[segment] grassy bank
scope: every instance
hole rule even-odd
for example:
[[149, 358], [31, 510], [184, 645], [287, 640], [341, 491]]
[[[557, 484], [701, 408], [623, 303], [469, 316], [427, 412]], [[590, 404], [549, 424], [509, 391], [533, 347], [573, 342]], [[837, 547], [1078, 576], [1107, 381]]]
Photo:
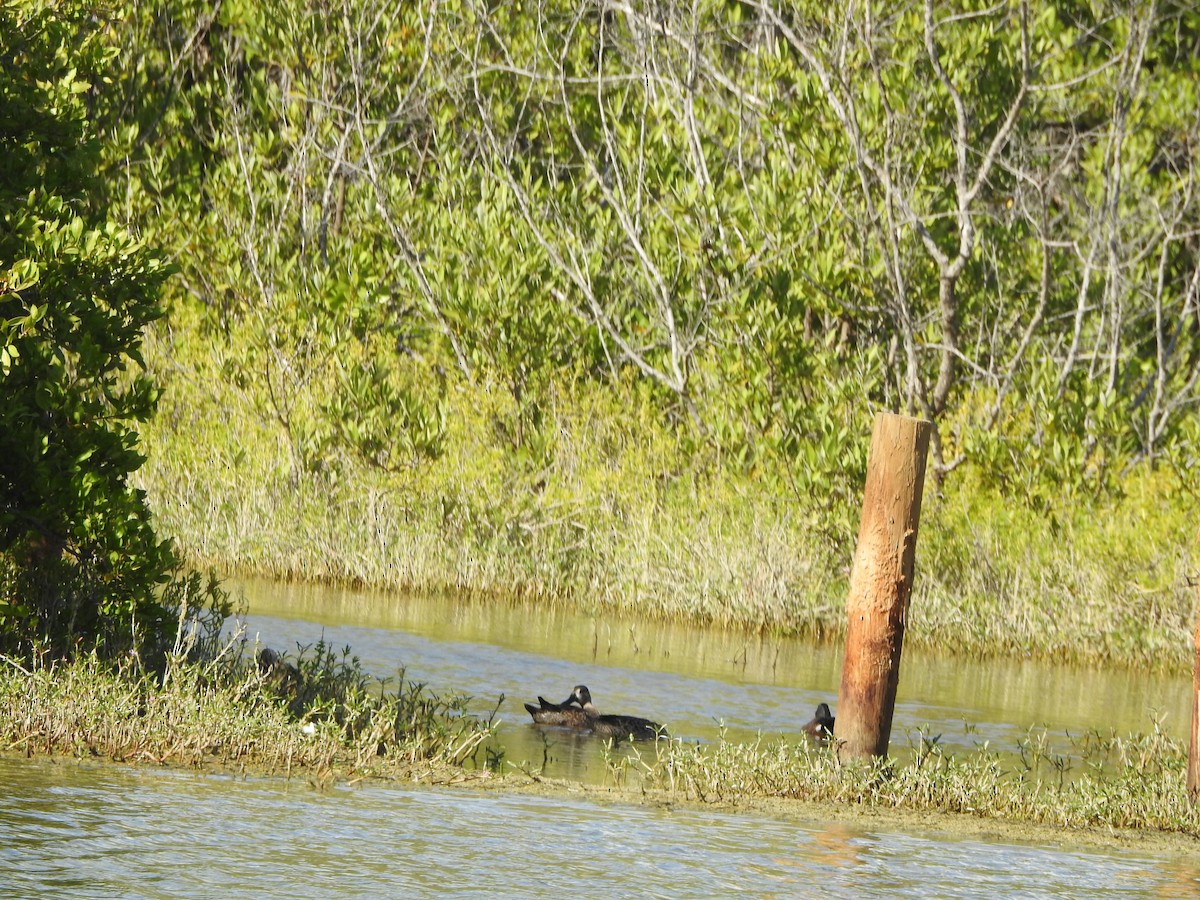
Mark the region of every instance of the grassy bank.
[[[765, 460], [748, 471], [726, 462], [717, 448], [686, 445], [632, 385], [623, 393], [579, 386], [555, 394], [539, 433], [551, 436], [534, 450], [514, 447], [512, 433], [521, 416], [510, 395], [498, 386], [457, 384], [447, 394], [445, 435], [439, 456], [389, 471], [333, 449], [315, 457], [305, 450], [302, 402], [285, 422], [259, 399], [222, 378], [219, 358], [187, 358], [186, 347], [166, 347], [160, 334], [150, 355], [167, 387], [160, 414], [142, 433], [148, 461], [139, 474], [162, 533], [173, 536], [191, 563], [223, 572], [351, 582], [405, 590], [456, 590], [497, 596], [528, 596], [600, 610], [725, 624], [832, 639], [842, 634], [846, 583], [856, 535], [860, 486], [828, 484], [819, 495], [799, 488], [787, 460]], [[957, 473], [940, 492], [927, 484], [918, 549], [918, 572], [906, 640], [911, 644], [972, 655], [1007, 654], [1175, 671], [1187, 667], [1195, 596], [1188, 583], [1195, 527], [1170, 473], [1133, 471], [1119, 500], [1069, 497], [1038, 512], [1015, 495], [976, 483], [969, 472]], [[846, 427], [866, 438], [871, 410], [847, 412]]]
[[164, 680], [127, 669], [119, 672], [87, 656], [70, 663], [29, 667], [7, 658], [0, 659], [0, 750], [6, 754], [65, 756], [106, 759], [119, 762], [303, 777], [314, 782], [372, 776], [409, 778], [435, 782], [462, 779], [483, 772], [481, 747], [491, 732], [488, 725], [463, 714], [460, 700], [439, 698], [421, 686], [404, 683], [381, 692], [371, 689], [355, 671], [321, 649], [316, 655], [278, 669], [227, 663], [173, 663]]
[[[289, 703], [271, 670], [224, 671], [193, 664], [175, 667], [165, 682], [111, 669], [83, 657], [75, 663], [29, 668], [0, 659], [0, 751], [8, 755], [69, 757], [300, 779], [318, 786], [367, 778], [435, 783], [487, 782], [517, 790], [533, 782], [550, 793], [567, 787], [544, 781], [535, 770], [496, 766], [495, 738], [487, 724], [461, 715], [461, 707], [407, 683], [383, 695], [353, 689], [302, 704]], [[1200, 812], [1188, 803], [1183, 783], [1187, 749], [1158, 731], [1147, 735], [1085, 735], [1069, 741], [1072, 764], [1045, 734], [1032, 734], [1016, 749], [987, 748], [952, 755], [930, 741], [886, 766], [842, 767], [828, 749], [781, 740], [704, 745], [665, 741], [608, 753], [605, 797], [793, 813], [808, 806], [821, 806], [826, 819], [868, 814], [957, 815], [1018, 830], [1032, 825], [1063, 830], [1053, 840], [1092, 829], [1137, 831], [1200, 839]], [[314, 671], [302, 661], [297, 671]]]
[[662, 746], [660, 752], [610, 758], [611, 773], [618, 784], [626, 781], [705, 803], [745, 802], [765, 798], [830, 803], [838, 807], [899, 810], [915, 813], [965, 814], [982, 819], [1035, 824], [1067, 829], [1132, 829], [1171, 832], [1200, 838], [1200, 810], [1190, 804], [1184, 787], [1187, 748], [1158, 731], [1147, 735], [1088, 734], [1068, 740], [1071, 763], [1044, 733], [1032, 734], [1016, 748], [980, 748], [963, 754], [946, 753], [933, 741], [913, 749], [908, 763], [841, 767], [830, 750], [779, 740], [742, 744], [721, 743], [711, 748], [676, 743]]

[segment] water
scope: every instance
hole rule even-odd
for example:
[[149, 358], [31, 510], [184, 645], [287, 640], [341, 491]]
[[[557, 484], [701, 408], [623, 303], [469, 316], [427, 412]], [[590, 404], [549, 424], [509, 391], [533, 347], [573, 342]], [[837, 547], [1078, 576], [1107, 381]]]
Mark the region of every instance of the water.
[[587, 802], [567, 796], [548, 798], [469, 790], [360, 787], [319, 792], [292, 784], [70, 763], [0, 760], [0, 874], [5, 898], [198, 898], [563, 897], [836, 897], [1194, 897], [1200, 888], [1194, 865], [1127, 854], [1100, 854], [973, 840], [962, 841], [831, 824], [800, 824], [759, 816]]
[[[788, 822], [767, 816], [594, 802], [568, 793], [551, 796], [374, 784], [315, 791], [302, 781], [252, 780], [96, 764], [0, 759], [0, 897], [366, 897], [515, 896], [776, 897], [1191, 897], [1200, 895], [1200, 868], [1190, 862], [1128, 853], [1073, 850], [871, 828], [839, 822]], [[718, 630], [614, 621], [563, 611], [247, 581], [248, 630], [268, 646], [289, 651], [320, 639], [354, 648], [368, 670], [384, 676], [403, 666], [410, 678], [472, 696], [471, 709], [484, 715], [496, 709], [507, 762], [586, 782], [604, 783], [603, 750], [595, 740], [531, 726], [521, 703], [540, 694], [561, 701], [576, 683], [587, 683], [603, 709], [653, 717], [687, 740], [793, 735], [819, 701], [835, 701], [840, 658], [837, 649]], [[917, 730], [953, 747], [1012, 744], [1033, 725], [1073, 734], [1088, 729], [1147, 730], [1154, 720], [1182, 739], [1189, 697], [1186, 680], [1012, 663], [973, 664], [905, 653], [892, 747]]]
[[[722, 734], [739, 741], [794, 735], [822, 700], [835, 706], [841, 662], [841, 648], [788, 639], [679, 625], [611, 620], [573, 611], [457, 601], [444, 597], [413, 598], [359, 590], [251, 581], [240, 583], [250, 607], [248, 631], [268, 646], [290, 651], [323, 638], [337, 647], [350, 644], [368, 671], [387, 676], [403, 666], [410, 678], [472, 696], [470, 709], [482, 715], [497, 709], [509, 761], [546, 765], [546, 774], [593, 780], [604, 777], [593, 742], [580, 742], [531, 727], [522, 703], [543, 695], [553, 701], [565, 700], [574, 684], [587, 684], [602, 711], [644, 716], [667, 725], [673, 736], [710, 742]], [[1184, 741], [1190, 714], [1190, 680], [1179, 677], [1152, 676], [1092, 668], [1062, 668], [1029, 661], [976, 662], [918, 654], [910, 649], [904, 653], [891, 745], [897, 757], [926, 736], [953, 752], [986, 744], [994, 750], [1013, 751], [1031, 729], [1046, 729], [1057, 752], [1069, 754], [1068, 734], [1151, 731], [1155, 726]]]

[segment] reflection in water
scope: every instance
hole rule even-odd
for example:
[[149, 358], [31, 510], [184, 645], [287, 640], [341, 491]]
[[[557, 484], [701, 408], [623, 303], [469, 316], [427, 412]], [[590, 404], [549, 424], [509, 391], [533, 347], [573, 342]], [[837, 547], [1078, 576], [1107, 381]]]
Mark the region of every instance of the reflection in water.
[[840, 824], [832, 824], [827, 828], [814, 834], [813, 840], [802, 848], [803, 856], [817, 868], [832, 867], [851, 867], [864, 864], [854, 839], [858, 836], [854, 831]]
[[173, 898], [517, 896], [535, 898], [634, 896], [683, 898], [724, 896], [861, 898], [903, 896], [1173, 897], [1200, 891], [1194, 870], [1184, 875], [1158, 860], [858, 830], [839, 825], [812, 827], [758, 816], [586, 802], [565, 795], [549, 798], [474, 791], [377, 786], [313, 791], [304, 786], [95, 765], [0, 759], [0, 853], [6, 898], [85, 897]]
[[1172, 860], [1159, 867], [1158, 872], [1162, 878], [1154, 880], [1158, 882], [1153, 891], [1153, 896], [1165, 900], [1192, 900], [1200, 895], [1200, 867], [1193, 863], [1180, 860]]
[[[665, 723], [672, 735], [709, 742], [723, 733], [736, 740], [794, 734], [821, 701], [835, 702], [840, 670], [840, 648], [769, 636], [675, 624], [602, 618], [575, 611], [441, 596], [414, 597], [342, 588], [249, 581], [239, 583], [250, 605], [250, 633], [283, 650], [324, 637], [337, 646], [349, 644], [372, 673], [391, 674], [403, 666], [411, 678], [477, 698], [471, 709], [485, 713], [504, 695], [500, 710], [509, 761], [539, 763], [546, 738], [531, 727], [521, 704], [543, 694], [557, 700], [579, 682], [590, 686], [602, 710], [642, 716]], [[926, 656], [910, 650], [905, 652], [892, 735], [893, 752], [902, 754], [908, 741], [919, 742], [918, 733], [939, 737], [942, 747], [965, 750], [986, 742], [994, 749], [1012, 751], [1032, 727], [1045, 727], [1053, 737], [1099, 729], [1103, 733], [1149, 732], [1154, 718], [1161, 719], [1164, 733], [1185, 739], [1190, 685], [1186, 679], [1095, 669], [1060, 668], [1027, 661], [975, 661]], [[596, 773], [596, 765], [576, 756], [563, 736], [550, 736], [557, 752], [571, 759], [571, 767]]]

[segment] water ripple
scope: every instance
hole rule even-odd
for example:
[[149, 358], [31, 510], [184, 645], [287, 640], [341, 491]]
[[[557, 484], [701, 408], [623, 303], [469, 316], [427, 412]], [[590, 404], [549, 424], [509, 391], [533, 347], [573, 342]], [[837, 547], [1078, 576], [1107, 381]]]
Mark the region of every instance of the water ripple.
[[833, 823], [823, 827], [805, 827], [758, 816], [597, 803], [566, 797], [545, 798], [458, 790], [378, 787], [314, 791], [304, 786], [157, 771], [0, 759], [0, 863], [6, 875], [5, 897], [152, 898], [265, 897], [355, 898], [519, 895], [536, 898], [635, 896], [676, 898], [824, 896], [857, 900], [872, 897], [1068, 897], [1191, 896], [1200, 891], [1198, 872], [1154, 859], [860, 830]]

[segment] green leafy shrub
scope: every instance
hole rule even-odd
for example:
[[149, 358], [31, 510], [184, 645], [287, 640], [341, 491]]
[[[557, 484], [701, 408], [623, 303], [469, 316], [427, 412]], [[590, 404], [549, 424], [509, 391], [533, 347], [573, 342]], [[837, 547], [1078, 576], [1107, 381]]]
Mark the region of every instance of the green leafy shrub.
[[159, 594], [177, 562], [170, 544], [156, 537], [143, 492], [128, 485], [128, 476], [142, 464], [137, 429], [155, 410], [159, 391], [143, 370], [142, 331], [163, 314], [157, 296], [172, 267], [111, 221], [96, 201], [101, 155], [89, 115], [93, 93], [102, 87], [113, 56], [101, 32], [103, 21], [87, 3], [7, 3], [0, 4], [0, 124], [0, 470], [0, 647], [9, 652], [38, 646], [58, 654], [93, 643], [109, 655], [149, 644], [160, 648], [175, 626], [175, 616]]

